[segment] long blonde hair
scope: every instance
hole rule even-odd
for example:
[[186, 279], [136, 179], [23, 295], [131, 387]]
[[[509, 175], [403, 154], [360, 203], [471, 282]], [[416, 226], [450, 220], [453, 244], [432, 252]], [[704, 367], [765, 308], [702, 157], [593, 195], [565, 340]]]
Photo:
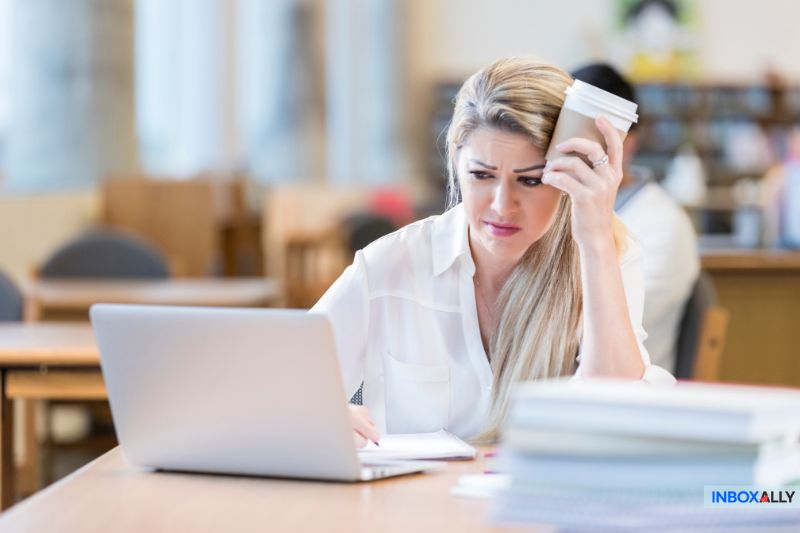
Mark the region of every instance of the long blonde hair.
[[[539, 240], [533, 243], [513, 270], [499, 294], [496, 310], [500, 313], [489, 346], [493, 380], [492, 396], [485, 428], [473, 441], [480, 443], [495, 441], [507, 415], [513, 386], [517, 382], [574, 374], [582, 329], [583, 307], [579, 252], [571, 231], [571, 200], [566, 195], [561, 197], [553, 225]], [[457, 173], [457, 153], [471, 132], [480, 127], [491, 127], [528, 136], [535, 147], [545, 154], [564, 100], [564, 92], [573, 79], [563, 70], [532, 58], [506, 58], [494, 62], [471, 76], [461, 88], [456, 98], [453, 118], [447, 133], [448, 185], [450, 206], [461, 201]], [[618, 252], [624, 242], [624, 227], [615, 220], [614, 229]]]

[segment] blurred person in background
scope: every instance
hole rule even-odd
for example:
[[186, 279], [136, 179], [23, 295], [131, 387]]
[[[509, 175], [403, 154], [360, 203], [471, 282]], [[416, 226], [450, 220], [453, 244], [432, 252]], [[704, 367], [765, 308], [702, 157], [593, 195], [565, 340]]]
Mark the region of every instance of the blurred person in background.
[[[623, 145], [622, 177], [614, 208], [617, 214], [644, 250], [645, 299], [643, 324], [648, 337], [644, 342], [653, 364], [672, 370], [676, 367], [676, 353], [679, 328], [686, 304], [699, 274], [700, 266], [697, 238], [691, 221], [681, 206], [668, 195], [653, 179], [650, 170], [630, 164], [636, 154], [638, 134], [633, 123]], [[612, 67], [600, 62], [579, 68], [572, 73], [573, 77], [630, 101], [637, 102], [634, 87]]]
[[[534, 59], [513, 58], [496, 61], [470, 77], [459, 91], [447, 136], [447, 164], [451, 207], [443, 214], [418, 221], [380, 239], [356, 253], [354, 261], [311, 310], [328, 316], [331, 322], [348, 399], [363, 385], [363, 407], [350, 407], [356, 439], [360, 446], [384, 433], [418, 433], [444, 429], [475, 442], [494, 442], [505, 419], [516, 383], [572, 375], [587, 378], [603, 377], [672, 384], [675, 379], [666, 371], [650, 364], [641, 323], [644, 298], [642, 252], [613, 214], [614, 200], [623, 172], [623, 145], [617, 131], [603, 117], [594, 121], [608, 148], [587, 139], [571, 138], [557, 147], [564, 156], [543, 160], [572, 77], [562, 70]], [[584, 154], [592, 164], [568, 153]]]

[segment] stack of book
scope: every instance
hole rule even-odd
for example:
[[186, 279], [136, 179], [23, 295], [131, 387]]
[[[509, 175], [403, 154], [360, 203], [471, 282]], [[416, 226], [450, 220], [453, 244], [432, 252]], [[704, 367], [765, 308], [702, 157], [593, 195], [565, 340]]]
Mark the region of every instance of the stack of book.
[[[800, 530], [800, 485], [791, 502], [785, 501], [794, 490], [791, 484], [800, 478], [800, 391], [761, 387], [683, 383], [667, 388], [647, 384], [604, 380], [569, 381], [555, 380], [522, 385], [516, 394], [502, 438], [497, 468], [510, 477], [509, 487], [497, 494], [492, 518], [503, 523], [554, 523], [565, 531], [682, 531], [723, 527]], [[743, 489], [768, 493], [769, 502], [728, 505], [717, 501], [723, 494]]]

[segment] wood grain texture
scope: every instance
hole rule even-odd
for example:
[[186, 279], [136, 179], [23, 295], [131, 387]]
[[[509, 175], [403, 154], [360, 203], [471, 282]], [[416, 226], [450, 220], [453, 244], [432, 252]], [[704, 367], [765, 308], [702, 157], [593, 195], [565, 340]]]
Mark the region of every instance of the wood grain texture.
[[[212, 475], [142, 472], [127, 466], [118, 447], [63, 480], [0, 515], [0, 529], [6, 533], [34, 531], [65, 532], [140, 532], [181, 531], [204, 532], [218, 531], [235, 532], [289, 531], [296, 532], [385, 532], [448, 531], [468, 532], [505, 531], [490, 526], [484, 521], [489, 501], [455, 497], [449, 494], [461, 474], [483, 472], [483, 460], [450, 463], [442, 471], [358, 484], [330, 483]], [[551, 527], [535, 531], [552, 531]]]
[[36, 280], [23, 287], [28, 308], [38, 308], [37, 316], [48, 310], [65, 311], [86, 311], [93, 303], [119, 303], [138, 304], [254, 307], [268, 305], [280, 299], [281, 287], [277, 280], [266, 278], [206, 278], [202, 279], [176, 279], [151, 281], [131, 280]]
[[7, 397], [5, 393], [6, 371], [0, 368], [0, 510], [6, 509], [11, 505], [14, 495], [14, 488], [13, 475], [14, 471], [13, 450], [13, 433], [8, 429], [13, 427], [13, 410], [11, 402]]
[[317, 183], [311, 184], [276, 186], [267, 192], [264, 199], [262, 230], [265, 272], [282, 280], [286, 291], [283, 305], [290, 307], [308, 307], [315, 302], [341, 273], [350, 261], [338, 232], [341, 221], [347, 214], [365, 209], [369, 191], [363, 187], [347, 188], [337, 188]]
[[729, 320], [720, 373], [721, 381], [775, 385], [800, 386], [800, 289], [800, 271], [791, 269], [777, 270], [741, 269], [711, 270], [712, 278], [717, 291], [720, 305], [729, 311]]
[[800, 252], [791, 250], [771, 249], [707, 249], [702, 251], [702, 269], [712, 271], [739, 271], [743, 270], [764, 271], [776, 271], [795, 270], [800, 272]]
[[698, 351], [693, 374], [693, 379], [701, 381], [713, 382], [719, 380], [720, 371], [727, 333], [727, 327], [729, 319], [729, 310], [719, 307], [712, 307], [705, 312], [698, 342]]
[[51, 365], [58, 366], [82, 366], [97, 367], [99, 363], [99, 355], [94, 335], [91, 326], [87, 323], [0, 323], [0, 366], [7, 367]]
[[113, 177], [103, 181], [102, 199], [103, 207], [103, 223], [131, 232], [153, 243], [169, 258], [172, 265], [180, 265], [174, 274], [195, 277], [208, 275], [212, 271], [218, 246], [217, 241], [217, 215], [214, 184], [206, 180], [190, 180], [186, 181], [149, 179], [139, 176], [126, 177]]
[[102, 376], [99, 371], [85, 370], [59, 370], [43, 372], [28, 370], [8, 370], [6, 381], [6, 394], [8, 398], [34, 400], [47, 399], [70, 400], [107, 400], [107, 393]]
[[[10, 402], [12, 398], [25, 399], [105, 399], [106, 393], [98, 370], [99, 356], [93, 331], [89, 323], [2, 323], [0, 327], [0, 374], [2, 381], [0, 400], [4, 406], [0, 411], [0, 509], [6, 508], [12, 501], [15, 487], [12, 446], [14, 439], [14, 427]], [[26, 420], [26, 466], [23, 470], [23, 489], [34, 485], [30, 481], [38, 466], [30, 463], [37, 460], [35, 446], [30, 445], [35, 441], [32, 420]], [[27, 414], [32, 417], [31, 401]], [[30, 475], [26, 480], [26, 471]]]

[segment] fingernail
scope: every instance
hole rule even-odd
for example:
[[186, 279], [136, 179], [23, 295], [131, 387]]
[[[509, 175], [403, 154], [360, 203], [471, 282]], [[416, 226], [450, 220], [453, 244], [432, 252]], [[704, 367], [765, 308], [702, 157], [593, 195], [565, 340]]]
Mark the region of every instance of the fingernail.
[[556, 149], [563, 151], [564, 149], [564, 144], [563, 142], [556, 145]]
[[546, 171], [552, 168], [552, 163], [551, 161], [547, 161], [544, 167], [544, 171]]

